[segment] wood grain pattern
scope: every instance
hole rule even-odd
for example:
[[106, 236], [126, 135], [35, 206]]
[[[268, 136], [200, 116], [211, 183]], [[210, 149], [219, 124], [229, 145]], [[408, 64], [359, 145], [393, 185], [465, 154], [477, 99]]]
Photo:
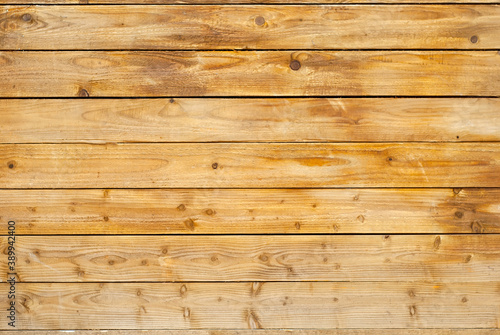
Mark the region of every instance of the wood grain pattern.
[[497, 96], [500, 91], [500, 54], [496, 51], [331, 51], [170, 51], [87, 52], [83, 51], [39, 52], [20, 52], [5, 51], [0, 53], [0, 93], [2, 97], [64, 97], [89, 96], [93, 97], [224, 96], [386, 96], [438, 96]]
[[[500, 7], [494, 5], [486, 6], [469, 5], [355, 6], [321, 6], [317, 5], [295, 6], [171, 6], [136, 6], [109, 5], [105, 6], [6, 6], [0, 7], [0, 32], [4, 32], [0, 49], [47, 50], [76, 49], [113, 49], [117, 50], [130, 49], [335, 49], [485, 49], [500, 48]], [[478, 41], [471, 42], [472, 36], [478, 37]], [[31, 16], [29, 20], [22, 19], [27, 14]]]
[[500, 233], [500, 189], [279, 189], [252, 189], [248, 190], [224, 189], [188, 190], [184, 189], [156, 190], [119, 189], [115, 190], [0, 190], [1, 232], [7, 232], [7, 221], [15, 220], [17, 235], [72, 234], [258, 234], [352, 233], [361, 234], [376, 233], [380, 234], [405, 233]]
[[[487, 282], [500, 278], [500, 235], [359, 235], [333, 236], [329, 235], [253, 236], [193, 236], [16, 236], [17, 275], [22, 282], [104, 282], [209, 281], [394, 281]], [[1, 265], [2, 275], [6, 280], [7, 267], [5, 263]], [[7, 237], [2, 237], [0, 246], [3, 250], [7, 245]]]
[[194, 5], [198, 4], [202, 5], [209, 4], [219, 5], [224, 4], [230, 5], [241, 4], [257, 5], [268, 4], [278, 4], [282, 5], [303, 4], [375, 4], [379, 3], [384, 4], [429, 4], [444, 3], [448, 4], [452, 3], [461, 4], [498, 4], [498, 1], [490, 0], [418, 0], [329, 0], [317, 0], [313, 2], [310, 0], [121, 0], [118, 2], [115, 0], [30, 0], [28, 3], [27, 0], [0, 0], [0, 4], [17, 4], [26, 5], [24, 4], [34, 5], [38, 4], [45, 5], [53, 5], [57, 4], [68, 5], [74, 4], [85, 5], [92, 4], [90, 5], [103, 4], [114, 5], [118, 4], [135, 5], [147, 4], [154, 5], [175, 5]]
[[[140, 335], [496, 335], [500, 334], [500, 329], [482, 329], [478, 328], [470, 329], [391, 329], [383, 328], [381, 329], [251, 329], [247, 330], [237, 329], [231, 329], [223, 330], [219, 329], [199, 330], [191, 330], [187, 329], [179, 330], [149, 330], [141, 329]], [[138, 330], [72, 330], [71, 335], [136, 335]], [[32, 331], [28, 334], [33, 335], [67, 335], [68, 331], [46, 330]], [[17, 331], [2, 331], [2, 335], [18, 335]]]
[[[75, 283], [56, 283], [18, 284], [18, 325], [24, 329], [87, 329], [91, 327], [103, 329], [179, 329], [228, 328], [232, 329], [281, 328], [300, 328], [311, 327], [311, 319], [315, 328], [492, 328], [498, 327], [500, 299], [498, 292], [500, 282], [493, 281], [488, 284], [480, 283], [457, 283], [451, 284], [414, 282], [410, 283], [323, 283], [319, 282], [291, 283]], [[6, 311], [2, 307], [0, 317], [4, 320]], [[5, 292], [6, 284], [0, 284], [0, 288]], [[7, 326], [4, 321], [0, 325], [4, 330]]]
[[235, 99], [213, 99], [180, 98], [174, 99], [23, 99], [3, 100], [0, 105], [0, 143], [153, 142], [216, 142], [220, 141], [241, 142], [249, 141], [270, 142], [285, 141], [289, 142], [314, 141], [348, 142], [417, 141], [429, 142], [438, 141], [454, 142], [467, 141], [500, 141], [500, 99], [474, 98], [404, 98], [400, 99], [356, 98]]
[[500, 187], [500, 143], [416, 144], [380, 144], [376, 143], [364, 144], [248, 144], [116, 144], [94, 145], [84, 144], [0, 145], [0, 180], [3, 188], [215, 188], [248, 188], [303, 187], [307, 188], [344, 187]]

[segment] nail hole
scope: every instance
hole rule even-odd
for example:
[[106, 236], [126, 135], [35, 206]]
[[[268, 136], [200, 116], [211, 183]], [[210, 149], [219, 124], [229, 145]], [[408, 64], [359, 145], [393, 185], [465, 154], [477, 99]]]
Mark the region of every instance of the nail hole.
[[290, 68], [295, 71], [299, 70], [301, 67], [301, 65], [299, 61], [297, 60], [293, 60], [290, 64]]

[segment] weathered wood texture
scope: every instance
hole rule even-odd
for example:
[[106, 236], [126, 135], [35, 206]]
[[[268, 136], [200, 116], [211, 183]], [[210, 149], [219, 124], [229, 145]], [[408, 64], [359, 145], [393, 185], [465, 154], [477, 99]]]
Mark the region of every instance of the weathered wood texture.
[[[192, 330], [187, 329], [179, 330], [141, 330], [140, 335], [500, 335], [500, 329], [482, 329], [478, 328], [472, 329], [459, 329], [455, 328], [451, 329], [388, 329], [383, 329], [251, 329], [247, 330], [237, 329], [220, 330], [222, 329]], [[72, 330], [70, 335], [137, 335], [138, 330]], [[68, 331], [46, 330], [32, 331], [28, 335], [67, 335]], [[18, 331], [2, 331], [2, 335], [19, 335]]]
[[134, 6], [132, 11], [129, 6], [101, 6], [0, 6], [0, 31], [2, 35], [0, 49], [49, 50], [72, 49], [116, 49], [280, 49], [486, 49], [500, 48], [500, 7], [495, 5], [485, 6], [470, 5], [356, 6], [321, 6], [317, 5], [295, 6]]
[[[414, 282], [408, 283], [323, 283], [319, 282], [299, 283], [111, 283], [56, 283], [18, 284], [19, 299], [18, 324], [23, 329], [87, 329], [91, 328], [112, 329], [143, 329], [254, 328], [300, 328], [311, 327], [313, 322], [315, 328], [445, 328], [456, 327], [491, 328], [498, 327], [500, 299], [498, 292], [500, 282], [493, 281], [489, 283], [458, 283], [450, 284]], [[6, 309], [1, 308], [0, 317], [5, 320]], [[2, 291], [7, 289], [7, 284], [0, 284]], [[1, 322], [0, 327], [7, 328], [6, 322]]]
[[500, 189], [284, 189], [257, 189], [155, 190], [120, 189], [116, 190], [0, 190], [1, 232], [7, 232], [7, 221], [15, 220], [17, 235], [72, 234], [229, 234], [336, 233], [379, 234], [404, 233], [500, 233]]
[[[213, 281], [393, 281], [488, 282], [500, 279], [500, 235], [413, 235], [333, 236], [329, 235], [273, 236], [193, 236], [16, 236], [17, 275], [22, 282], [74, 282], [81, 281], [98, 282]], [[3, 262], [0, 266], [3, 279], [7, 279], [7, 264]], [[7, 248], [7, 237], [0, 237], [1, 249]]]
[[173, 99], [23, 99], [2, 100], [0, 106], [0, 143], [125, 142], [205, 142], [228, 141], [232, 142], [259, 141], [273, 142], [330, 141], [335, 142], [430, 141], [500, 141], [500, 99], [474, 98], [403, 98], [399, 99], [383, 98], [353, 98], [335, 99], [331, 98], [255, 99], [217, 99], [179, 98]]
[[228, 4], [226, 5], [245, 4], [253, 5], [272, 4], [288, 5], [297, 4], [351, 4], [397, 4], [429, 4], [444, 3], [448, 4], [452, 3], [461, 4], [499, 4], [499, 2], [494, 0], [417, 0], [329, 0], [319, 0], [312, 2], [312, 0], [118, 0], [30, 0], [0, 0], [0, 4], [19, 4], [26, 5], [45, 4], [49, 5], [60, 4], [66, 5], [77, 4], [83, 5], [90, 4], [106, 4], [110, 5], [123, 4], [130, 5], [153, 4], [160, 5], [164, 4], [175, 5], [173, 4], [182, 5], [211, 4], [215, 5]]
[[500, 187], [500, 143], [419, 144], [414, 143], [400, 144], [307, 144], [248, 144], [108, 144], [102, 145], [80, 144], [45, 144], [41, 145], [11, 144], [0, 145], [0, 180], [3, 188], [160, 188], [166, 187], [199, 188], [234, 187], [244, 188], [303, 187], [307, 188], [344, 187]]
[[500, 89], [500, 54], [496, 51], [319, 51], [149, 51], [107, 52], [101, 51], [21, 52], [5, 51], [0, 53], [0, 93], [2, 97], [65, 97], [88, 96], [94, 97], [161, 96], [323, 96], [341, 95], [346, 96], [440, 96], [498, 96]]

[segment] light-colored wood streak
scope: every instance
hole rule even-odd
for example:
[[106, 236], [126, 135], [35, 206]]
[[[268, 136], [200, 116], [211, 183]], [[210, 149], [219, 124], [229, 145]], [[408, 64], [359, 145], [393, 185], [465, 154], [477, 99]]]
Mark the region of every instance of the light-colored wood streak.
[[[231, 329], [223, 330], [219, 329], [197, 330], [190, 330], [186, 329], [180, 330], [149, 330], [141, 329], [140, 334], [143, 335], [500, 335], [500, 329], [483, 329], [479, 328], [469, 329], [459, 329], [455, 328], [451, 329], [394, 329], [381, 328], [377, 329], [250, 329], [246, 330], [238, 329]], [[137, 335], [137, 330], [72, 330], [70, 335]], [[68, 331], [46, 330], [32, 331], [28, 335], [68, 335]], [[1, 335], [19, 335], [19, 332], [13, 331], [3, 331]]]
[[500, 143], [471, 143], [437, 144], [424, 143], [388, 144], [369, 143], [359, 144], [300, 143], [262, 144], [257, 143], [237, 144], [206, 144], [106, 144], [102, 145], [80, 144], [10, 144], [0, 145], [0, 182], [3, 188], [212, 188], [227, 187], [250, 188], [331, 187], [339, 188], [346, 187], [500, 187]]
[[[126, 236], [16, 236], [17, 274], [22, 282], [76, 282], [81, 281], [104, 282], [205, 281], [393, 281], [487, 282], [500, 278], [500, 235], [344, 235], [340, 236], [324, 235], [298, 235], [196, 236]], [[7, 248], [7, 237], [2, 237], [1, 249]], [[7, 266], [4, 262], [1, 266], [4, 280]]]
[[[496, 277], [489, 283], [455, 283], [451, 284], [414, 282], [358, 283], [324, 283], [318, 282], [292, 283], [78, 283], [44, 283], [18, 284], [18, 326], [24, 329], [154, 329], [253, 328], [346, 328], [498, 328], [500, 297], [498, 293], [500, 283]], [[5, 320], [6, 309], [1, 308], [0, 317]], [[7, 284], [0, 284], [3, 293], [7, 290]], [[1, 322], [0, 327], [4, 329], [8, 327], [6, 322]]]
[[291, 49], [463, 49], [500, 48], [500, 7], [494, 5], [488, 6], [467, 5], [343, 6], [308, 5], [304, 6], [174, 6], [139, 6], [107, 5], [103, 6], [8, 6], [0, 7], [0, 30], [3, 34], [1, 49], [48, 50], [73, 49], [116, 49]]
[[5, 51], [0, 53], [0, 93], [2, 97], [73, 97], [80, 96], [103, 97], [214, 96], [333, 96], [439, 96], [497, 96], [500, 91], [500, 54], [496, 51], [274, 51], [143, 51], [111, 52], [99, 51], [21, 52]]
[[476, 98], [400, 98], [352, 98], [336, 99], [332, 98], [250, 99], [221, 99], [178, 98], [174, 99], [14, 99], [0, 101], [0, 143], [125, 142], [213, 142], [223, 141], [236, 142], [254, 141], [277, 142], [330, 141], [334, 142], [433, 141], [500, 141], [500, 99]]
[[283, 189], [200, 189], [196, 190], [182, 189], [156, 190], [116, 189], [110, 190], [0, 190], [0, 209], [3, 218], [1, 231], [7, 232], [7, 222], [13, 219], [16, 223], [16, 233], [37, 235], [52, 234], [284, 234], [313, 233], [377, 233], [382, 234], [399, 233], [500, 233], [500, 189]]

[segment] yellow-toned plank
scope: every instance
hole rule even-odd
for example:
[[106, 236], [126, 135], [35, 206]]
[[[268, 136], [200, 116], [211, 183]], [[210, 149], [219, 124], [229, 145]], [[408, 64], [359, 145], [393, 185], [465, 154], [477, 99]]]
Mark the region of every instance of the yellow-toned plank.
[[[16, 236], [15, 249], [17, 260], [15, 271], [22, 282], [75, 282], [79, 281], [102, 282], [130, 281], [139, 282], [168, 281], [413, 281], [418, 280], [452, 282], [472, 281], [477, 282], [487, 282], [500, 276], [500, 235], [347, 235], [338, 236], [324, 235], [312, 235], [270, 236], [266, 235], [226, 236], [124, 236]], [[8, 271], [4, 262], [2, 271], [4, 280]], [[7, 237], [2, 237], [2, 248], [6, 248]]]
[[[487, 283], [393, 283], [370, 282], [364, 283], [200, 283], [55, 283], [17, 284], [17, 329], [180, 329], [229, 328], [234, 329], [281, 328], [344, 328], [494, 328], [498, 326], [500, 298], [498, 294], [499, 281]], [[6, 308], [1, 308], [0, 317], [6, 321]], [[1, 322], [0, 327], [7, 330], [7, 322]], [[0, 284], [2, 291], [7, 291], [7, 284]], [[405, 331], [405, 334], [422, 334]], [[444, 334], [437, 331], [432, 334]]]
[[419, 143], [395, 144], [237, 144], [217, 144], [112, 144], [100, 145], [78, 144], [38, 144], [0, 145], [0, 182], [3, 188], [169, 188], [263, 187], [267, 188], [280, 187], [337, 187], [500, 187], [500, 144], [494, 143], [426, 144]]
[[0, 190], [0, 210], [2, 214], [2, 231], [7, 233], [7, 221], [16, 221], [16, 234], [181, 234], [235, 234], [332, 233], [500, 233], [500, 189], [269, 189], [257, 189], [155, 190]]
[[146, 51], [110, 52], [99, 51], [23, 52], [5, 51], [0, 53], [0, 96], [5, 97], [110, 97], [145, 96], [301, 96], [305, 95], [324, 96], [336, 95], [341, 96], [434, 96], [438, 95], [455, 96], [497, 96], [500, 91], [500, 54], [496, 51], [258, 51]]
[[258, 5], [265, 4], [278, 4], [282, 5], [303, 4], [341, 4], [345, 3], [360, 4], [374, 4], [378, 3], [385, 4], [415, 4], [426, 3], [431, 4], [442, 3], [451, 4], [449, 3], [463, 4], [497, 4], [500, 2], [493, 0], [455, 0], [451, 1], [443, 0], [358, 0], [272, 0], [122, 0], [118, 1], [114, 0], [28, 0], [0, 0], [0, 4], [18, 4], [27, 5], [45, 4], [50, 5], [61, 4], [65, 5], [78, 4], [82, 5], [91, 4], [101, 4], [116, 5], [117, 3], [131, 5], [150, 4], [165, 5], [163, 4], [173, 5], [186, 4], [184, 5], [209, 4], [217, 5], [224, 4], [230, 5], [241, 4], [254, 4]]
[[[500, 329], [479, 329], [406, 329], [402, 330], [390, 329], [316, 329], [273, 329], [259, 330], [255, 329], [249, 330], [241, 330], [237, 329], [227, 330], [221, 330], [217, 329], [211, 330], [143, 330], [141, 334], [146, 335], [227, 335], [237, 335], [303, 335], [369, 335], [426, 335], [430, 334], [435, 335], [496, 335], [500, 334]], [[135, 330], [120, 330], [102, 331], [96, 330], [92, 331], [74, 331], [75, 335], [95, 335], [107, 333], [107, 335], [114, 335], [135, 334]], [[63, 331], [34, 331], [30, 334], [39, 335], [62, 334]]]
[[72, 49], [234, 49], [392, 49], [463, 49], [500, 48], [500, 7], [495, 5], [485, 6], [470, 5], [352, 6], [329, 6], [321, 5], [283, 6], [278, 5], [266, 6], [140, 6], [109, 5], [97, 6], [0, 6], [0, 20], [5, 31], [0, 49], [40, 49], [49, 50]]
[[176, 99], [23, 99], [2, 100], [0, 104], [0, 143], [108, 142], [150, 142], [285, 141], [337, 141], [500, 141], [500, 99], [454, 98], [413, 98], [409, 99], [373, 98], [352, 98], [338, 99], [330, 98], [256, 99], [215, 99], [180, 98]]

